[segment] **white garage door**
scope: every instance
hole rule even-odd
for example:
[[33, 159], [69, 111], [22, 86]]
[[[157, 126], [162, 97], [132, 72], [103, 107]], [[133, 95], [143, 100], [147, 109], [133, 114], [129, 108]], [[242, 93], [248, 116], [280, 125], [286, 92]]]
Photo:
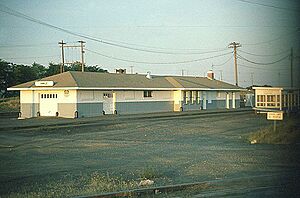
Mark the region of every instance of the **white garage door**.
[[55, 93], [47, 93], [43, 94], [40, 94], [40, 116], [56, 116], [56, 114], [58, 107], [56, 106], [58, 106], [57, 102], [58, 104], [57, 94]]

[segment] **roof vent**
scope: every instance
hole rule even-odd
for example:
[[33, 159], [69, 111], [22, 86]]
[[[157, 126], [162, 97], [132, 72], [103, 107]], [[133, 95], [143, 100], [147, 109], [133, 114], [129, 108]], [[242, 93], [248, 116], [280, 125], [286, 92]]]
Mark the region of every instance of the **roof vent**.
[[152, 79], [151, 73], [148, 71], [146, 77], [146, 78], [151, 79]]
[[211, 70], [210, 69], [207, 73], [207, 78], [211, 80], [215, 79], [214, 78], [214, 72]]
[[126, 69], [117, 69], [115, 70], [117, 74], [126, 74]]

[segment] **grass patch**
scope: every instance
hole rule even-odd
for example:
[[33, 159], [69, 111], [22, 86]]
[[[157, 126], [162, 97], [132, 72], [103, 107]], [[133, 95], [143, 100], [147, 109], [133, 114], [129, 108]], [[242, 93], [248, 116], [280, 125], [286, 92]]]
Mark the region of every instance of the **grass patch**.
[[289, 117], [291, 118], [287, 118], [283, 121], [277, 121], [277, 128], [275, 132], [274, 133], [273, 126], [273, 125], [267, 127], [261, 128], [261, 129], [250, 134], [250, 136], [246, 139], [250, 142], [254, 143], [275, 144], [290, 144], [299, 143], [300, 141], [300, 124], [299, 117]]
[[128, 190], [138, 188], [138, 183], [133, 180], [126, 180], [122, 178], [116, 177], [111, 177], [107, 174], [108, 175], [103, 175], [97, 172], [93, 172], [92, 174], [88, 175], [83, 175], [75, 177], [70, 175], [67, 175], [60, 179], [53, 181], [53, 180], [45, 184], [38, 183], [40, 184], [35, 183], [31, 185], [24, 186], [19, 189], [16, 189], [15, 192], [12, 191], [7, 194], [0, 196], [11, 198], [32, 198], [41, 197], [45, 198], [52, 197], [69, 197], [100, 194], [108, 192], [112, 192]]
[[147, 167], [147, 168], [142, 169], [144, 170], [139, 171], [138, 176], [139, 174], [140, 179], [152, 179], [152, 180], [154, 179], [163, 177], [164, 176], [160, 173], [159, 172], [157, 169], [151, 167]]
[[12, 112], [19, 111], [20, 107], [20, 101], [19, 97], [13, 97], [11, 98], [6, 98], [0, 99], [0, 112]]

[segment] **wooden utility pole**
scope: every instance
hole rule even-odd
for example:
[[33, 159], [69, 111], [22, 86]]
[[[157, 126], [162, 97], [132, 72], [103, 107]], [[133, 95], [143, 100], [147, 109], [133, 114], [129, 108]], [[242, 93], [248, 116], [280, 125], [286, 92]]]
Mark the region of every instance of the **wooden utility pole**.
[[251, 72], [251, 84], [253, 87], [254, 81], [254, 72]]
[[77, 41], [80, 43], [81, 51], [81, 64], [82, 72], [84, 72], [84, 43], [86, 42], [82, 41]]
[[64, 63], [65, 65], [64, 60], [64, 45], [67, 44], [63, 42], [63, 39], [62, 41], [57, 44], [60, 44], [61, 46], [61, 53], [62, 61], [60, 69], [60, 73], [63, 73], [64, 71]]
[[240, 43], [239, 43], [234, 42], [230, 43], [228, 47], [231, 48], [235, 49], [234, 50], [234, 69], [235, 83], [237, 87], [238, 85], [238, 73], [237, 62], [237, 58], [236, 53], [237, 55], [237, 50], [235, 50], [239, 47], [241, 47]]
[[135, 66], [130, 66], [130, 73], [133, 74], [133, 67]]
[[293, 54], [293, 48], [291, 48], [291, 66], [290, 64], [291, 70], [291, 87], [293, 87], [293, 57], [294, 59]]

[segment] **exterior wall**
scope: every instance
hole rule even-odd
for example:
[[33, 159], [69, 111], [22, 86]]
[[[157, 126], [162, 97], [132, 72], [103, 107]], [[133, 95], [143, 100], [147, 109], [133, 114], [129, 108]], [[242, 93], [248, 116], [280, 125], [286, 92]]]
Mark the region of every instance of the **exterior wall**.
[[105, 91], [89, 90], [78, 90], [77, 93], [77, 107], [78, 117], [90, 117], [103, 115], [103, 93], [107, 93]]
[[58, 107], [58, 114], [61, 118], [62, 117], [74, 118], [74, 114], [77, 108], [76, 103], [77, 103], [76, 98], [77, 100], [77, 91], [75, 90], [49, 90], [27, 91], [22, 91], [24, 90], [20, 91], [20, 103], [21, 109], [20, 107], [21, 117], [24, 118], [36, 117], [38, 116], [38, 112], [40, 112], [40, 106], [41, 94], [57, 94], [57, 99], [56, 99]]
[[21, 103], [20, 106], [21, 117], [24, 118], [28, 118], [35, 117], [39, 116], [37, 114], [39, 107], [39, 103]]
[[141, 102], [117, 102], [116, 105], [116, 110], [118, 114], [126, 114], [145, 113], [164, 112], [174, 111], [173, 110], [174, 106], [174, 102], [170, 101], [143, 101]]
[[116, 110], [118, 114], [125, 114], [144, 113], [163, 112], [174, 111], [174, 92], [172, 91], [152, 91], [152, 97], [144, 97], [144, 91], [119, 91], [115, 92], [115, 100], [116, 104], [115, 105], [115, 110]]
[[37, 117], [37, 113], [39, 110], [39, 101], [37, 95], [36, 97], [36, 92], [32, 91], [21, 91], [20, 94], [20, 108], [21, 116], [22, 118], [26, 118]]
[[96, 102], [98, 103], [78, 103], [77, 105], [78, 117], [90, 117], [103, 115], [102, 110], [103, 112], [103, 103], [102, 103]]
[[77, 104], [75, 103], [58, 103], [58, 107], [59, 117], [72, 118], [76, 117], [75, 116], [75, 112], [77, 111]]

